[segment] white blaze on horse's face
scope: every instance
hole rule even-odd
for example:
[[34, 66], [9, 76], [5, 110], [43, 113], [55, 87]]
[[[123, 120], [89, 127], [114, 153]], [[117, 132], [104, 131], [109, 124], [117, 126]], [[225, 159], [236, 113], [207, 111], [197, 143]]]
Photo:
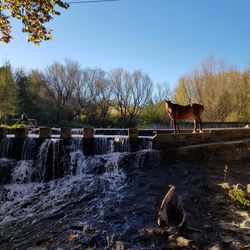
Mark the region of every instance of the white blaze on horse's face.
[[166, 104], [166, 108], [169, 112], [173, 109], [170, 108], [172, 108], [172, 104], [171, 101], [165, 99]]

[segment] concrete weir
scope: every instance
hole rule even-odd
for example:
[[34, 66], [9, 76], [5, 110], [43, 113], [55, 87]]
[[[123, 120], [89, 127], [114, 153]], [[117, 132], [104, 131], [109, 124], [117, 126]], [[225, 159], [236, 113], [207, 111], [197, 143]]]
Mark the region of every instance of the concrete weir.
[[[149, 130], [132, 128], [120, 130], [111, 130], [88, 128], [81, 128], [81, 134], [75, 135], [72, 128], [61, 128], [56, 130], [56, 134], [53, 133], [53, 129], [45, 127], [42, 127], [36, 130], [36, 134], [32, 133], [28, 133], [28, 129], [24, 128], [16, 129], [12, 131], [8, 131], [4, 128], [0, 128], [0, 143], [3, 138], [12, 137], [13, 149], [16, 153], [17, 160], [21, 157], [22, 149], [25, 140], [30, 137], [37, 141], [37, 145], [40, 145], [47, 138], [60, 140], [64, 144], [69, 144], [73, 137], [77, 136], [78, 138], [82, 138], [83, 144], [84, 154], [89, 155], [95, 154], [100, 151], [95, 148], [99, 148], [103, 145], [96, 145], [94, 141], [98, 138], [103, 141], [112, 139], [117, 151], [125, 151], [134, 152], [142, 149], [165, 150], [180, 151], [180, 148], [184, 147], [199, 146], [203, 145], [203, 149], [206, 144], [222, 144], [225, 142], [231, 143], [235, 141], [250, 139], [250, 128], [239, 128], [217, 129], [206, 129], [201, 133], [192, 134], [192, 130], [182, 130], [180, 134], [173, 134], [171, 130], [158, 130], [151, 129]], [[127, 144], [125, 148], [119, 149], [123, 144]]]
[[152, 148], [158, 150], [163, 150], [180, 147], [192, 145], [197, 145], [209, 143], [216, 143], [227, 141], [234, 141], [244, 139], [250, 139], [250, 128], [239, 128], [233, 129], [229, 128], [231, 129], [219, 129], [205, 130], [204, 133], [194, 134], [190, 133], [176, 134], [158, 134], [154, 136], [152, 143]]

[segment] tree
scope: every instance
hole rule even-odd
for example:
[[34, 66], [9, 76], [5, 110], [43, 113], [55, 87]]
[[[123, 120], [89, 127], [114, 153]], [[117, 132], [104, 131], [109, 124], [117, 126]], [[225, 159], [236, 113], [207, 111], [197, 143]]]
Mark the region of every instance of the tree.
[[165, 124], [170, 122], [170, 120], [169, 115], [167, 115], [165, 102], [166, 101], [162, 100], [154, 104], [152, 100], [150, 101], [149, 101], [147, 105], [143, 110], [140, 116], [140, 121], [142, 125], [150, 125], [154, 127], [155, 127], [156, 124], [163, 123]]
[[17, 110], [17, 92], [14, 83], [12, 70], [10, 64], [7, 64], [7, 65], [0, 67], [0, 98], [1, 102], [0, 109], [0, 119], [4, 122], [8, 115], [15, 115]]
[[53, 19], [53, 15], [60, 15], [60, 12], [55, 8], [60, 7], [66, 9], [70, 6], [66, 3], [60, 0], [47, 1], [39, 0], [1, 0], [0, 7], [0, 33], [3, 35], [0, 37], [0, 41], [7, 43], [12, 39], [11, 34], [11, 24], [10, 19], [11, 17], [22, 20], [23, 27], [22, 31], [28, 33], [28, 41], [30, 41], [37, 45], [42, 41], [48, 40], [52, 39], [51, 29], [47, 29], [45, 26], [46, 23]]
[[128, 105], [129, 123], [129, 124], [133, 124], [136, 117], [138, 117], [142, 110], [151, 98], [152, 94], [152, 82], [149, 76], [145, 74], [144, 74], [139, 70], [137, 70], [132, 73], [132, 95], [129, 95]]
[[30, 118], [32, 118], [36, 119], [39, 125], [51, 125], [55, 126], [58, 122], [57, 117], [58, 110], [56, 108], [54, 99], [49, 95], [48, 94], [48, 87], [45, 81], [45, 77], [44, 77], [43, 73], [37, 70], [33, 70], [29, 73], [28, 77], [28, 81], [27, 90], [30, 102], [29, 103], [28, 111], [27, 113]]
[[17, 110], [21, 113], [24, 113], [29, 114], [29, 109], [31, 102], [28, 90], [28, 78], [24, 71], [21, 69], [20, 69], [16, 71], [14, 75], [14, 81], [16, 86], [18, 98], [19, 110]]
[[66, 120], [71, 121], [74, 117], [78, 115], [81, 110], [82, 106], [82, 101], [84, 89], [83, 75], [79, 64], [66, 58], [65, 65], [60, 63], [56, 62], [50, 66], [46, 69], [45, 77], [48, 88], [48, 92], [50, 96], [54, 99], [56, 108], [58, 110], [57, 115], [57, 120]]
[[100, 69], [97, 69], [96, 90], [96, 102], [98, 110], [98, 115], [100, 118], [100, 125], [101, 123], [102, 127], [107, 119], [111, 99], [112, 91], [110, 80], [107, 76], [107, 73], [104, 71]]
[[177, 86], [174, 92], [175, 92], [174, 97], [174, 102], [175, 102], [182, 105], [186, 105], [189, 101], [191, 97], [189, 95], [187, 90], [186, 81], [185, 77], [181, 77], [178, 82]]
[[213, 58], [208, 58], [202, 62], [200, 67], [194, 70], [190, 73], [181, 78], [175, 92], [175, 99], [182, 104], [187, 104], [188, 100], [192, 102], [197, 102], [203, 104], [205, 108], [205, 119], [211, 121], [234, 121], [241, 120], [246, 112], [247, 102], [247, 97], [249, 93], [249, 85], [247, 76], [244, 76], [244, 72], [242, 73], [233, 66], [229, 65], [222, 61], [216, 60]]
[[111, 71], [110, 76], [112, 87], [112, 92], [117, 102], [120, 113], [121, 126], [125, 127], [126, 126], [133, 126], [136, 119], [142, 111], [142, 110], [150, 99], [152, 92], [152, 82], [148, 75], [144, 74], [138, 70], [135, 71], [131, 74], [123, 69], [119, 68]]
[[171, 99], [172, 94], [168, 82], [163, 82], [161, 83], [157, 83], [156, 86], [156, 94], [154, 95], [154, 99], [155, 103], [158, 103], [164, 100], [165, 99]]

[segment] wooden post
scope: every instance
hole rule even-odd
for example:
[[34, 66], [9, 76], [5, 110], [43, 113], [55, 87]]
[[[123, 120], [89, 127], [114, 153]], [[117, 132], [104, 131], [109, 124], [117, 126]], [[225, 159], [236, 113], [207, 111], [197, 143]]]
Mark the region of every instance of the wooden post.
[[13, 145], [11, 155], [14, 159], [20, 160], [22, 157], [22, 150], [25, 139], [26, 138], [28, 137], [28, 128], [17, 128], [14, 130], [15, 136], [15, 138], [13, 138]]
[[48, 127], [40, 127], [39, 130], [39, 138], [50, 138], [52, 133], [52, 129]]
[[129, 128], [128, 131], [128, 135], [129, 139], [138, 139], [138, 129], [136, 128]]
[[94, 129], [92, 128], [83, 128], [83, 137], [86, 138], [93, 138], [94, 134]]
[[87, 128], [83, 128], [83, 151], [84, 155], [93, 155], [95, 152], [95, 147], [94, 134], [94, 130], [93, 128], [89, 128], [85, 127]]
[[23, 138], [28, 137], [28, 128], [16, 128], [15, 131], [15, 137], [18, 138]]
[[72, 134], [72, 129], [68, 127], [63, 127], [65, 128], [61, 128], [60, 137], [60, 138], [65, 139], [71, 138]]
[[134, 151], [138, 150], [138, 129], [136, 128], [129, 128], [128, 130], [129, 146], [129, 150], [130, 152], [134, 152]]

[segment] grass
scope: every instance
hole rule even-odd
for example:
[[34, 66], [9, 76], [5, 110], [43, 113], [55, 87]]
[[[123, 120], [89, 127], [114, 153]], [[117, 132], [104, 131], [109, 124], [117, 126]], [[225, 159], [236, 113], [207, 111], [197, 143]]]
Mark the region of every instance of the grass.
[[236, 205], [244, 209], [249, 209], [250, 207], [250, 200], [247, 196], [246, 198], [246, 192], [242, 189], [239, 186], [239, 184], [230, 186], [229, 183], [228, 183], [225, 182], [218, 185], [225, 190], [227, 190], [228, 194], [231, 199], [232, 202]]
[[21, 128], [28, 128], [30, 127], [24, 124], [9, 125], [1, 124], [0, 124], [0, 128], [12, 129]]
[[229, 189], [228, 194], [229, 196], [236, 205], [240, 206], [240, 207], [245, 209], [250, 208], [250, 201], [246, 196], [245, 192], [240, 188], [239, 187], [238, 183], [237, 185], [231, 185], [233, 186]]

